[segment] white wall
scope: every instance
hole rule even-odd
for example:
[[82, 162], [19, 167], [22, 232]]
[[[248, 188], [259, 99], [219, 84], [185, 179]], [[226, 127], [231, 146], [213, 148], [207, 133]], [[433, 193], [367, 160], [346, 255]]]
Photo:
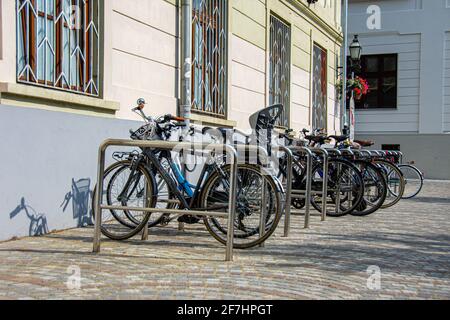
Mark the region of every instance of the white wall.
[[[448, 62], [444, 52], [448, 56], [448, 49], [444, 50], [448, 44], [448, 31], [450, 31], [450, 0], [429, 0], [425, 1], [411, 0], [371, 1], [350, 1], [349, 34], [359, 34], [363, 48], [365, 54], [399, 53], [398, 88], [398, 108], [394, 110], [365, 110], [356, 112], [356, 131], [364, 134], [385, 132], [400, 133], [441, 134], [448, 129], [449, 116], [447, 115], [448, 91], [444, 91], [444, 86], [448, 86], [448, 71], [442, 76]], [[381, 9], [381, 30], [370, 30], [367, 26], [367, 20], [369, 16], [366, 11], [370, 5], [378, 5]]]
[[397, 109], [383, 110], [358, 110], [356, 113], [356, 131], [362, 133], [366, 133], [382, 131], [387, 132], [419, 132], [419, 104], [420, 86], [419, 82], [420, 74], [420, 42], [421, 38], [419, 34], [409, 34], [405, 35], [395, 34], [373, 34], [360, 36], [360, 40], [364, 49], [364, 54], [373, 54], [398, 53], [397, 96]]
[[444, 126], [444, 132], [450, 132], [450, 30], [445, 35], [446, 42], [445, 51], [445, 58], [444, 81], [444, 114], [443, 118]]

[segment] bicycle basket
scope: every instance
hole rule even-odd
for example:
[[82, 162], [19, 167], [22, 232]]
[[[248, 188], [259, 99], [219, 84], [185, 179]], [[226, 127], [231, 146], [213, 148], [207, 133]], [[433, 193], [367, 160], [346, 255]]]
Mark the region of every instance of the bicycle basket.
[[139, 128], [139, 129], [131, 133], [131, 139], [136, 140], [155, 140], [156, 136], [157, 136], [156, 129], [156, 123], [152, 121], [148, 123], [147, 123]]

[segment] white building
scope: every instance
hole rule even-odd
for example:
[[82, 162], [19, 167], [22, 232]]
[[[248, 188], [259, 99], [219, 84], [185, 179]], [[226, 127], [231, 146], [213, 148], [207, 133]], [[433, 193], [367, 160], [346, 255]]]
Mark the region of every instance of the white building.
[[426, 177], [438, 179], [450, 179], [450, 0], [381, 0], [377, 1], [349, 0], [349, 40], [355, 33], [359, 35], [360, 42], [363, 47], [362, 76], [369, 79], [372, 92], [358, 104], [356, 115], [356, 137], [362, 139], [371, 139], [376, 141], [378, 148], [399, 148], [406, 156], [406, 161], [414, 161], [425, 173]]

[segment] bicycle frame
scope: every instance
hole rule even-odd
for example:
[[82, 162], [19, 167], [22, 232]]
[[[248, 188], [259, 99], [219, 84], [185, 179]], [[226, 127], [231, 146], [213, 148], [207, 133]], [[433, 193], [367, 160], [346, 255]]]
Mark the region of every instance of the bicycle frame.
[[[207, 161], [200, 175], [196, 185], [191, 185], [182, 173], [180, 168], [172, 159], [170, 152], [164, 151], [159, 156], [155, 155], [158, 151], [148, 149], [144, 149], [143, 153], [148, 161], [146, 165], [147, 169], [151, 172], [151, 168], [154, 168], [161, 176], [167, 184], [169, 189], [180, 202], [182, 209], [188, 210], [198, 208], [197, 201], [207, 177], [213, 172], [218, 172], [225, 178], [225, 174], [215, 162], [211, 162], [212, 156], [208, 156]], [[160, 158], [166, 159], [174, 176], [173, 178], [168, 171], [161, 164]], [[226, 188], [229, 188], [228, 182], [224, 181]], [[200, 208], [206, 211], [211, 210], [211, 208]], [[216, 210], [219, 208], [215, 207], [213, 208]], [[228, 205], [223, 208], [228, 208]]]

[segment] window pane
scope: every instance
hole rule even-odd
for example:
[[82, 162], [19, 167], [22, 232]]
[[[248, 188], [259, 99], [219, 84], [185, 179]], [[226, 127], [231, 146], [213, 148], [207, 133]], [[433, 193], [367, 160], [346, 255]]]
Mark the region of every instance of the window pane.
[[397, 93], [396, 82], [396, 78], [394, 77], [387, 77], [383, 79], [382, 97], [383, 95], [383, 107], [396, 107]]
[[284, 107], [284, 113], [277, 124], [278, 126], [285, 127], [289, 127], [290, 88], [290, 57], [291, 31], [290, 26], [286, 24], [275, 16], [271, 16], [270, 33], [270, 64], [269, 77], [270, 81], [269, 88], [269, 101], [270, 105], [277, 104], [282, 104]]
[[378, 63], [378, 56], [367, 56], [366, 59], [366, 72], [377, 72], [379, 68]]
[[[98, 27], [99, 19], [98, 0], [73, 1], [69, 0], [35, 0], [31, 1], [17, 0], [16, 12], [17, 16], [17, 80], [21, 82], [32, 83], [54, 88], [61, 89], [99, 96], [98, 71], [99, 65], [98, 60], [99, 40]], [[78, 5], [78, 10], [74, 10], [73, 4]]]
[[391, 71], [396, 71], [397, 65], [396, 67], [397, 62], [397, 58], [394, 56], [387, 56], [389, 57], [384, 57], [384, 71], [388, 72]]
[[195, 111], [215, 116], [226, 117], [227, 75], [227, 0], [194, 0], [193, 5], [192, 28], [192, 84], [191, 109]]
[[369, 93], [358, 102], [355, 104], [359, 108], [396, 108], [397, 100], [397, 54], [382, 54], [380, 55], [368, 55], [362, 57], [362, 70], [359, 76], [360, 76], [368, 81], [369, 89]]
[[312, 93], [313, 97], [312, 105], [313, 121], [313, 129], [327, 129], [327, 52], [317, 45], [314, 45], [313, 54], [313, 89]]

